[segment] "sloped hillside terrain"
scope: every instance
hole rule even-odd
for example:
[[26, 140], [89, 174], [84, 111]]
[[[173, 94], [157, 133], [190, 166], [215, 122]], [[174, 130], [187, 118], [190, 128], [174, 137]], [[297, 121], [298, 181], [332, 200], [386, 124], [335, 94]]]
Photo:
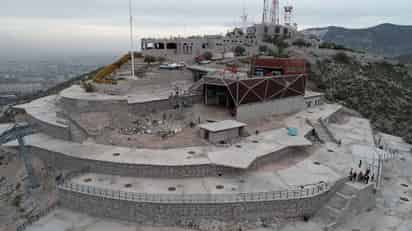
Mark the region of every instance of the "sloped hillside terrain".
[[314, 28], [305, 30], [304, 33], [314, 34], [321, 38], [323, 41], [336, 43], [352, 49], [359, 50], [376, 54], [390, 56], [397, 56], [405, 54], [412, 54], [412, 43], [410, 42], [412, 39], [412, 26], [406, 26], [390, 24], [382, 24], [374, 27], [362, 29], [349, 29], [341, 27]]
[[326, 98], [331, 101], [335, 101], [340, 103], [359, 112], [364, 116], [370, 120], [375, 128], [383, 132], [392, 134], [403, 137], [410, 143], [412, 142], [412, 78], [407, 66], [400, 64], [392, 64], [383, 60], [374, 62], [360, 59], [354, 54], [350, 52], [336, 52], [335, 54], [321, 58], [317, 58], [310, 66], [310, 78], [313, 87], [326, 93]]

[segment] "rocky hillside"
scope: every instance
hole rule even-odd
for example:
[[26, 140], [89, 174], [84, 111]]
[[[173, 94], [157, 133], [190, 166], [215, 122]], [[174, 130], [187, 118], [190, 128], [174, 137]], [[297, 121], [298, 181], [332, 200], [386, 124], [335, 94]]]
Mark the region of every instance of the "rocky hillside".
[[390, 56], [397, 56], [405, 54], [412, 54], [412, 26], [405, 26], [390, 24], [382, 24], [374, 27], [362, 29], [350, 29], [339, 27], [332, 27], [308, 29], [302, 32], [309, 34], [315, 34], [321, 39], [326, 42], [331, 42], [342, 45], [349, 48], [369, 52], [376, 54]]
[[338, 52], [330, 53], [330, 55], [322, 57], [311, 50], [311, 54], [317, 57], [314, 62], [310, 65], [310, 79], [312, 83], [312, 87], [317, 90], [325, 92], [328, 100], [341, 103], [346, 106], [356, 110], [371, 121], [373, 126], [380, 131], [403, 137], [410, 143], [412, 142], [412, 77], [407, 66], [400, 64], [391, 64], [383, 60], [379, 61], [370, 61], [349, 52]]
[[404, 54], [397, 57], [396, 56], [397, 61], [398, 59], [400, 63], [405, 64], [412, 64], [412, 53], [410, 54]]

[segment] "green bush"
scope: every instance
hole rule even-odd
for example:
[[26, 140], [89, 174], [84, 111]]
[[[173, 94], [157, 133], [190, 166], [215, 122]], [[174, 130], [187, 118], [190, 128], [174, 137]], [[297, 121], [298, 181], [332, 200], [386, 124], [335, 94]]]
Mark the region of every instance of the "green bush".
[[18, 207], [20, 206], [22, 199], [22, 195], [18, 194], [20, 195], [17, 195], [13, 198], [12, 203], [13, 206]]
[[333, 57], [334, 61], [340, 63], [346, 64], [350, 64], [351, 63], [351, 59], [346, 53], [342, 52], [340, 52], [336, 53]]
[[213, 54], [211, 52], [207, 51], [202, 54], [204, 55], [202, 55], [205, 60], [211, 60], [213, 58]]
[[265, 53], [268, 52], [269, 49], [268, 46], [264, 45], [260, 45], [262, 46], [259, 46], [259, 52]]
[[81, 82], [81, 86], [87, 93], [91, 93], [96, 91], [96, 90], [92, 83], [91, 82], [83, 81]]
[[158, 62], [160, 63], [164, 63], [166, 60], [166, 58], [162, 56], [159, 56], [157, 59]]
[[146, 55], [144, 58], [144, 62], [150, 65], [152, 63], [156, 62], [156, 57], [150, 55]]
[[291, 44], [298, 47], [311, 47], [311, 44], [305, 41], [304, 39], [300, 38], [298, 39], [297, 39]]
[[234, 49], [235, 56], [243, 56], [245, 54], [246, 50], [243, 46], [236, 46]]
[[346, 47], [342, 45], [336, 44], [332, 42], [324, 42], [319, 45], [320, 50], [321, 49], [330, 49], [346, 51], [362, 53], [364, 53], [365, 52], [356, 51], [352, 49]]

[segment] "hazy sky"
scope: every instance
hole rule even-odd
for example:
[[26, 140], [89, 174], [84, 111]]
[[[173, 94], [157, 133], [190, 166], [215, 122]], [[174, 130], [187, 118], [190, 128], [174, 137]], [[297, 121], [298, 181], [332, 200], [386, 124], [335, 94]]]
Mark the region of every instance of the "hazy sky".
[[[0, 15], [0, 56], [8, 56], [60, 54], [65, 55], [84, 55], [100, 53], [119, 53], [127, 50], [129, 46], [128, 11], [128, 0], [1, 0]], [[133, 0], [134, 7], [135, 37], [199, 34], [210, 33], [214, 34], [223, 33], [229, 28], [239, 24], [243, 6], [247, 9], [250, 23], [261, 21], [262, 0]], [[387, 22], [398, 24], [412, 24], [412, 7], [411, 0], [393, 0], [384, 2], [379, 0], [280, 0], [282, 5], [290, 3], [295, 6], [295, 20], [301, 28], [326, 26], [333, 25], [358, 28], [372, 26], [380, 23]]]

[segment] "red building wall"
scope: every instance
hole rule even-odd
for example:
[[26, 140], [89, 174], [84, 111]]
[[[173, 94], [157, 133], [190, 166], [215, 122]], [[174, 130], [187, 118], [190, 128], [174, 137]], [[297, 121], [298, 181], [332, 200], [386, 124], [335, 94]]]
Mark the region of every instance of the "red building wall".
[[264, 58], [260, 57], [255, 59], [254, 64], [254, 72], [258, 71], [259, 70], [264, 70], [265, 74], [263, 75], [270, 75], [273, 70], [281, 70], [282, 74], [285, 75], [295, 75], [306, 74], [306, 62], [304, 59], [300, 59], [278, 58]]

